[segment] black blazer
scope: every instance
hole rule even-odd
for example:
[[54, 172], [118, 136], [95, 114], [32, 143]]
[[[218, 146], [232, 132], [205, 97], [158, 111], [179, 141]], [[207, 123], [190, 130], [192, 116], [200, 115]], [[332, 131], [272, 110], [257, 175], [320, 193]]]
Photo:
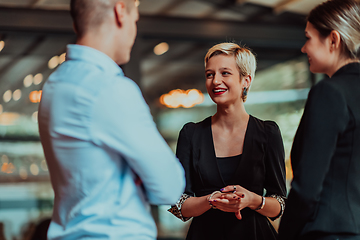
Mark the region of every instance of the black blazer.
[[[262, 196], [265, 188], [267, 191], [267, 195], [276, 194], [282, 196], [286, 196], [285, 175], [284, 150], [281, 135], [278, 127], [275, 122], [260, 120], [250, 115], [245, 137], [242, 156], [235, 173], [230, 181], [230, 185], [236, 184], [240, 185]], [[187, 181], [185, 193], [192, 196], [203, 196], [209, 194], [226, 186], [218, 167], [213, 142], [211, 126], [211, 116], [200, 123], [187, 123], [181, 131], [179, 136], [176, 154], [184, 167]], [[226, 213], [219, 210], [211, 209], [200, 216], [193, 218], [188, 234], [187, 239], [194, 239], [198, 240], [205, 239], [231, 239], [236, 238], [256, 240], [259, 239], [275, 239], [277, 234], [266, 217], [250, 209], [246, 208], [241, 211], [243, 219], [238, 221], [234, 213]]]
[[341, 68], [329, 79], [322, 80], [311, 89], [300, 124], [295, 137], [291, 154], [291, 159], [294, 176], [284, 215], [281, 221], [279, 232], [279, 236], [281, 240], [307, 239], [306, 234], [311, 234], [315, 232], [322, 232], [332, 234], [341, 233], [360, 234], [360, 63], [352, 63]]

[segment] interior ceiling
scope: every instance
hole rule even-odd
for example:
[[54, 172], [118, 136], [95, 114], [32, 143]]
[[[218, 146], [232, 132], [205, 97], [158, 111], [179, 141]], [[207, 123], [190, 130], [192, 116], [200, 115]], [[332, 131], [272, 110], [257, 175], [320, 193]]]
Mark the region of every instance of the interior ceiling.
[[[138, 24], [138, 37], [134, 47], [130, 63], [124, 66], [124, 70], [127, 75], [137, 81], [144, 93], [146, 100], [151, 104], [157, 101], [160, 95], [176, 88], [186, 89], [197, 88], [204, 92], [203, 58], [209, 48], [216, 43], [228, 41], [244, 44], [252, 49], [256, 54], [258, 62], [258, 70], [264, 69], [278, 63], [293, 59], [301, 55], [300, 49], [304, 42], [305, 16], [312, 8], [324, 0], [142, 0], [139, 7], [140, 17]], [[75, 42], [69, 10], [69, 0], [0, 0], [0, 40], [5, 41], [5, 47], [0, 53], [0, 102], [3, 112], [17, 112], [30, 115], [37, 110], [37, 104], [31, 103], [28, 96], [31, 91], [40, 90], [43, 83], [25, 88], [23, 82], [26, 75], [42, 73], [45, 79], [53, 70], [48, 69], [48, 59], [65, 52], [66, 44]], [[22, 97], [17, 101], [4, 102], [2, 95], [8, 90], [14, 91], [17, 89], [22, 89]], [[157, 44], [166, 41], [169, 45], [169, 51], [161, 56], [154, 55], [153, 49]]]

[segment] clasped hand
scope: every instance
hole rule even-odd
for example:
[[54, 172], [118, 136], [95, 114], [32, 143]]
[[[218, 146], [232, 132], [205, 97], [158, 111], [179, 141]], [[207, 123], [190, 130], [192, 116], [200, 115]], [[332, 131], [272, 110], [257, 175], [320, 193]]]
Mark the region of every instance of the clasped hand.
[[240, 211], [245, 208], [249, 206], [250, 206], [253, 193], [242, 187], [238, 185], [230, 185], [220, 190], [221, 192], [214, 194], [212, 198], [209, 201], [210, 204], [220, 210], [226, 212], [234, 212], [236, 216], [240, 221], [242, 218]]

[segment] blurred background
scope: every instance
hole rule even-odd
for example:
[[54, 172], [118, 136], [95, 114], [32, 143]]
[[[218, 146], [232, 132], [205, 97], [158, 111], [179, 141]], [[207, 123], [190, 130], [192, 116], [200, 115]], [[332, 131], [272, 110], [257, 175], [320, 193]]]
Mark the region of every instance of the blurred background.
[[[256, 55], [258, 62], [258, 69], [246, 103], [247, 112], [257, 117], [276, 121], [281, 129], [286, 152], [287, 182], [290, 183], [292, 177], [289, 157], [292, 141], [302, 113], [309, 89], [324, 76], [311, 74], [308, 69], [307, 59], [300, 50], [305, 41], [304, 32], [307, 13], [323, 0], [140, 0], [139, 5], [140, 19], [138, 23], [138, 36], [133, 49], [131, 61], [122, 67], [126, 75], [133, 79], [140, 87], [152, 113], [159, 130], [174, 152], [179, 131], [186, 122], [199, 121], [215, 113], [216, 108], [206, 92], [203, 59], [208, 49], [215, 44], [228, 41], [244, 45], [252, 49]], [[0, 0], [0, 240], [42, 239], [52, 212], [53, 196], [48, 171], [39, 139], [37, 123], [37, 111], [43, 85], [47, 78], [65, 59], [66, 45], [76, 41], [69, 12], [69, 0]], [[159, 239], [184, 239], [189, 223], [183, 223], [166, 211], [169, 206], [154, 207], [152, 209], [159, 231]]]

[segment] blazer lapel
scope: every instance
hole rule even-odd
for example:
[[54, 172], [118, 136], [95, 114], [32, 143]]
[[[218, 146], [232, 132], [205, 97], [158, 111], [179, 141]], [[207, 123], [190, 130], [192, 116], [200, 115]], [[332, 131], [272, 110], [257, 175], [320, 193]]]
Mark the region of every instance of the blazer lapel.
[[253, 148], [254, 134], [256, 134], [256, 131], [254, 131], [254, 120], [252, 116], [250, 114], [247, 128], [245, 134], [245, 138], [244, 140], [242, 156], [237, 168], [234, 174], [231, 179], [231, 183], [234, 184], [239, 184], [240, 181], [243, 184], [247, 183], [249, 178], [247, 173], [251, 164], [251, 149]]
[[207, 128], [204, 135], [205, 138], [204, 141], [208, 147], [207, 158], [208, 166], [207, 170], [210, 177], [211, 175], [215, 183], [221, 183], [221, 186], [224, 187], [225, 183], [221, 175], [218, 165], [216, 157], [212, 132], [211, 125], [211, 116], [208, 120], [208, 123], [206, 127]]

